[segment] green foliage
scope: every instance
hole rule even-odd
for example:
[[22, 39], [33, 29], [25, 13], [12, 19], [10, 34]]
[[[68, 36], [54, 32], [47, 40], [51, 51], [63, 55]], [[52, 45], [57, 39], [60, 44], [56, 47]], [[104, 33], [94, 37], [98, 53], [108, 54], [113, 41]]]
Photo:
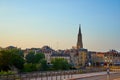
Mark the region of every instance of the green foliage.
[[36, 69], [38, 72], [41, 68], [41, 64], [36, 64]]
[[26, 56], [25, 58], [27, 63], [34, 63], [34, 54], [36, 53], [32, 52], [29, 52]]
[[39, 70], [45, 70], [47, 69], [46, 65], [47, 66], [46, 62], [47, 63], [45, 59], [44, 61], [45, 55], [42, 53], [37, 53], [35, 54], [34, 52], [30, 52], [26, 55], [25, 60], [26, 58], [26, 65], [25, 63], [23, 71], [28, 72]]
[[16, 54], [22, 57], [24, 57], [24, 52], [20, 49], [18, 49], [14, 48], [16, 49], [12, 48], [14, 49], [9, 49], [9, 51], [10, 51], [14, 54]]
[[1, 52], [0, 50], [0, 70], [6, 70], [6, 71], [10, 69], [10, 67], [9, 66], [13, 64], [11, 63], [12, 53], [10, 51], [6, 50], [2, 50]]
[[25, 61], [24, 60], [21, 56], [17, 55], [14, 55], [14, 58], [12, 59], [12, 63], [16, 68], [21, 69], [24, 67], [25, 66], [23, 66]]
[[31, 72], [36, 70], [36, 65], [31, 63], [25, 63], [24, 66], [23, 72]]
[[14, 72], [10, 71], [3, 71], [3, 69], [0, 73], [0, 75], [5, 75], [16, 74]]
[[47, 61], [43, 59], [41, 61], [41, 69], [39, 70], [45, 70], [43, 71], [48, 70], [48, 68]]
[[[4, 73], [3, 71], [8, 71], [13, 69], [11, 68], [15, 68], [14, 67], [18, 69], [23, 71], [24, 72], [29, 72], [41, 70], [43, 71], [50, 70], [66, 70], [70, 68], [70, 66], [67, 61], [68, 60], [66, 60], [62, 58], [57, 58], [51, 61], [52, 64], [53, 65], [49, 64], [51, 65], [48, 65], [46, 60], [44, 59], [45, 57], [46, 56], [42, 53], [37, 53], [35, 54], [34, 52], [30, 52], [26, 55], [25, 60], [26, 58], [26, 64], [24, 59], [23, 56], [23, 51], [19, 49], [7, 49], [5, 50], [1, 50], [0, 53], [0, 70], [4, 70], [2, 71], [1, 72], [2, 75]], [[7, 73], [7, 72], [5, 72], [6, 75]], [[8, 72], [8, 74], [9, 73], [11, 72]]]
[[7, 50], [1, 50], [0, 53], [0, 70], [5, 70], [6, 71], [10, 70], [12, 66], [14, 66], [19, 69], [22, 69], [23, 67], [24, 61], [23, 57], [19, 54], [19, 50], [15, 49], [9, 49]]
[[66, 70], [70, 69], [70, 65], [68, 64], [67, 60], [66, 60], [62, 58], [56, 58], [52, 60], [51, 63], [53, 64], [53, 68], [56, 70]]
[[36, 53], [36, 54], [33, 52], [29, 52], [26, 56], [25, 58], [27, 63], [31, 63], [35, 64], [36, 63], [40, 63], [40, 59], [41, 60], [45, 58], [45, 55], [42, 53]]
[[35, 64], [31, 63], [25, 63], [24, 65], [24, 69], [21, 71], [25, 72], [29, 72], [42, 70], [43, 71], [48, 70], [48, 68], [47, 61], [43, 59], [38, 63], [33, 63]]
[[45, 58], [45, 55], [42, 53], [36, 53], [34, 56], [34, 63], [40, 63], [41, 60]]

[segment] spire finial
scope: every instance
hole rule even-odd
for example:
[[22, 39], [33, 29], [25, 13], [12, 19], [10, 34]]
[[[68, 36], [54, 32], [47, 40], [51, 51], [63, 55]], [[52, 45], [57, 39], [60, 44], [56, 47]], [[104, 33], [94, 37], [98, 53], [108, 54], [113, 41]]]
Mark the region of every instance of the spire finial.
[[81, 24], [79, 24], [79, 34], [81, 34]]
[[79, 24], [79, 27], [81, 27], [81, 24]]
[[79, 29], [78, 36], [77, 45], [77, 49], [83, 48], [82, 37], [81, 28], [81, 24], [79, 24]]

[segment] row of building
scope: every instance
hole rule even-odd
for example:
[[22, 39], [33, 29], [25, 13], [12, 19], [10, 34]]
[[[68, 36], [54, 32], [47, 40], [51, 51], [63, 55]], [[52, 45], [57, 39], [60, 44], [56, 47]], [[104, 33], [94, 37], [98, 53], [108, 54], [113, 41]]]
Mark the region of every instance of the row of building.
[[56, 51], [52, 49], [48, 46], [43, 46], [45, 47], [40, 48], [42, 49], [38, 48], [33, 48], [24, 50], [24, 56], [26, 56], [30, 51], [34, 51], [35, 53], [39, 52], [40, 53], [44, 53], [45, 55], [45, 59], [46, 59], [48, 64], [49, 64], [52, 62], [50, 61], [56, 58], [62, 58], [67, 60], [69, 64], [71, 64], [73, 67], [78, 68], [84, 67], [87, 66], [102, 66], [107, 65], [107, 63], [111, 64], [112, 65], [116, 65], [118, 64], [119, 66], [120, 62], [120, 52], [118, 52], [115, 50], [111, 50], [106, 52], [102, 52], [88, 51], [88, 50], [83, 48], [77, 49], [71, 48], [73, 49], [62, 50], [58, 50]]
[[[69, 64], [70, 64], [75, 68], [79, 68], [87, 66], [103, 66], [108, 64], [108, 63], [112, 65], [119, 65], [120, 63], [120, 52], [114, 51], [116, 50], [111, 50], [106, 52], [102, 52], [88, 51], [87, 49], [83, 48], [82, 38], [81, 27], [80, 25], [79, 28], [77, 43], [77, 46], [71, 49], [63, 50], [55, 50], [51, 48], [48, 46], [44, 46], [41, 48], [34, 48], [22, 50], [24, 51], [24, 58], [30, 51], [34, 51], [36, 53], [44, 53], [45, 55], [45, 59], [46, 59], [48, 64], [51, 64], [51, 60], [55, 59], [56, 58], [62, 58], [67, 60]], [[17, 48], [13, 46], [8, 46], [10, 47], [6, 47], [9, 48]]]

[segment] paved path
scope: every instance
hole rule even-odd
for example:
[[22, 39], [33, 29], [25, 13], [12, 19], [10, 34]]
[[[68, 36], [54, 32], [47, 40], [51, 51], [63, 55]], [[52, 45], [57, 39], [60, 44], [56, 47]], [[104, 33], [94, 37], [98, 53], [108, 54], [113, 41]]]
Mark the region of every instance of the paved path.
[[100, 75], [89, 77], [78, 79], [75, 80], [120, 80], [120, 73], [113, 73], [115, 74], [105, 75]]
[[[90, 73], [80, 74], [76, 74], [72, 75], [72, 79], [71, 76], [68, 75], [64, 76], [59, 76], [55, 77], [57, 76], [49, 77], [44, 77], [41, 79], [42, 78], [38, 78], [34, 79], [36, 78], [28, 79], [24, 79], [27, 80], [107, 80], [108, 77], [108, 79], [109, 80], [109, 79], [109, 78], [113, 78], [112, 79], [110, 79], [111, 80], [113, 80], [114, 77], [114, 80], [116, 76], [116, 79], [118, 76], [119, 75], [120, 78], [120, 72], [118, 75], [118, 73], [114, 72], [112, 72], [111, 71], [110, 76], [113, 76], [111, 77], [107, 76], [107, 73], [105, 72], [93, 72], [95, 73]], [[117, 79], [116, 80], [120, 80], [120, 79]], [[114, 76], [113, 75], [114, 73]], [[115, 74], [116, 74], [117, 75], [115, 75]]]
[[116, 78], [118, 79], [113, 79], [116, 80], [120, 80], [120, 78]]
[[120, 73], [115, 72], [111, 72], [109, 77], [106, 72], [97, 72], [95, 73], [91, 73], [81, 74], [73, 75], [73, 78], [71, 79], [66, 79], [69, 80], [120, 80]]

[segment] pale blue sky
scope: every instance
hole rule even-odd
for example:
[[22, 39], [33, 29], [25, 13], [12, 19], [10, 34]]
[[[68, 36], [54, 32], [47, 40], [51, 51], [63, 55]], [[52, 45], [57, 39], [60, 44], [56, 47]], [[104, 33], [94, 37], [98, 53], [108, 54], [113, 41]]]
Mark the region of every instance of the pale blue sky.
[[113, 49], [120, 50], [120, 0], [0, 0], [0, 45], [1, 47], [5, 47], [11, 45], [12, 45], [23, 48], [37, 47], [41, 47], [44, 45], [48, 45], [52, 47], [54, 49], [68, 49], [72, 47], [72, 46], [76, 46], [77, 36], [78, 32], [79, 24], [81, 24], [83, 38], [83, 42], [84, 48], [87, 48], [88, 50], [97, 51], [108, 51], [109, 49]]

